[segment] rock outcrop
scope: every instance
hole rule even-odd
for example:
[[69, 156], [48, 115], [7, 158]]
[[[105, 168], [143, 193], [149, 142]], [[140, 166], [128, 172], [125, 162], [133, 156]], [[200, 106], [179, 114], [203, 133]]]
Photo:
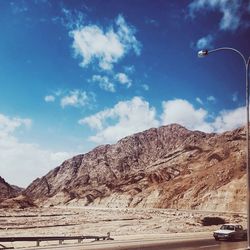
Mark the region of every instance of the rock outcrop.
[[0, 204], [0, 208], [3, 209], [23, 209], [32, 207], [36, 207], [36, 206], [33, 202], [31, 198], [25, 195], [21, 194], [15, 197], [10, 198], [3, 200]]
[[35, 206], [35, 205], [30, 198], [25, 195], [22, 194], [22, 193], [24, 189], [17, 186], [11, 185], [6, 182], [1, 176], [0, 178], [0, 209], [7, 209], [12, 208], [10, 209], [19, 208], [23, 208]]
[[6, 199], [15, 197], [16, 196], [20, 193], [23, 189], [16, 186], [11, 185], [6, 182], [1, 176], [0, 178], [0, 202], [1, 202]]
[[150, 207], [167, 208], [198, 209], [224, 211], [245, 211], [246, 183], [245, 138], [245, 132], [243, 128], [221, 134], [209, 134], [197, 131], [191, 131], [176, 124], [150, 129], [149, 130], [126, 137], [115, 144], [100, 146], [85, 154], [79, 155], [68, 160], [41, 178], [36, 179], [25, 191], [28, 196], [32, 197], [37, 204], [47, 205], [70, 204], [110, 207]]

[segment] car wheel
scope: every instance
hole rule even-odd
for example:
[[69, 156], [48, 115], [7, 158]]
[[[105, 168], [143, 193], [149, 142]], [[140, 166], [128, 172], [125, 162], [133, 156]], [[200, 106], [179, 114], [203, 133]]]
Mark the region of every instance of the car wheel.
[[229, 241], [234, 241], [235, 240], [235, 236], [233, 235], [232, 234], [229, 238]]

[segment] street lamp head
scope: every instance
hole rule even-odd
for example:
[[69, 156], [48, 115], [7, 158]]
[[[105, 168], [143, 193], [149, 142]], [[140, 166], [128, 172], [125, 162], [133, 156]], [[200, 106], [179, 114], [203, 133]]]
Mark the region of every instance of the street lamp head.
[[206, 49], [204, 50], [200, 50], [198, 53], [198, 57], [204, 57], [208, 55], [208, 50]]

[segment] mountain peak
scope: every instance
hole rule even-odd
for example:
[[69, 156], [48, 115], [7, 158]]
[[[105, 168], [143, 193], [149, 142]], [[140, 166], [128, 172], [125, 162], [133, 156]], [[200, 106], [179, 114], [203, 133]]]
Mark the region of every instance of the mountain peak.
[[[85, 154], [76, 156], [66, 161], [43, 177], [36, 180], [26, 189], [25, 193], [34, 199], [36, 203], [49, 205], [64, 204], [76, 204], [115, 207], [158, 207], [210, 209], [223, 209], [227, 206], [233, 206], [233, 210], [242, 210], [245, 193], [245, 185], [234, 184], [236, 179], [241, 183], [245, 174], [245, 140], [243, 128], [222, 134], [209, 134], [198, 131], [191, 131], [177, 124], [172, 124], [158, 128], [153, 128], [121, 139], [116, 144], [99, 146]], [[241, 190], [240, 201], [236, 206], [231, 195], [238, 194]], [[230, 195], [222, 190], [232, 190]], [[225, 198], [225, 202], [221, 203], [221, 197]]]

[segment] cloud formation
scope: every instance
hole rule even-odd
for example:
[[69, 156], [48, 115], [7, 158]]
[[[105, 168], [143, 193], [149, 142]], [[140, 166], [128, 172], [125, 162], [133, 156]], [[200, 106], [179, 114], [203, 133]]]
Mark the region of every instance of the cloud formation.
[[[140, 97], [135, 97], [128, 101], [121, 101], [116, 104], [113, 108], [107, 109], [90, 116], [84, 118], [78, 121], [82, 125], [86, 124], [93, 129], [97, 130], [97, 133], [89, 138], [91, 142], [92, 141], [96, 143], [112, 143], [124, 137], [137, 132], [142, 131], [149, 128], [159, 126], [159, 122], [156, 118], [156, 111], [154, 107], [150, 107], [149, 103], [144, 100]], [[111, 120], [112, 126], [110, 123]]]
[[30, 127], [33, 122], [29, 119], [25, 118], [9, 117], [0, 113], [0, 170], [1, 176], [5, 178], [9, 183], [17, 185], [24, 187], [31, 183], [35, 178], [40, 177], [47, 173], [49, 170], [62, 163], [62, 161], [74, 155], [76, 153], [62, 152], [54, 152], [47, 150], [41, 149], [38, 145], [34, 144], [20, 142], [15, 135], [16, 132]]
[[209, 49], [213, 48], [213, 47], [212, 43], [214, 39], [212, 35], [208, 35], [206, 36], [201, 38], [197, 41], [196, 46], [197, 49], [205, 49], [203, 48]]
[[81, 26], [73, 30], [69, 33], [73, 40], [72, 46], [74, 50], [75, 55], [83, 59], [79, 66], [86, 67], [91, 63], [97, 62], [100, 69], [105, 70], [112, 70], [114, 64], [121, 60], [125, 55], [131, 51], [138, 55], [139, 55], [141, 50], [141, 46], [140, 42], [136, 39], [135, 35], [136, 31], [132, 26], [127, 23], [122, 15], [119, 15], [115, 21], [113, 26], [108, 28], [106, 30], [96, 25]]
[[127, 85], [128, 89], [132, 84], [132, 82], [130, 78], [124, 73], [118, 73], [118, 75], [117, 73], [115, 77], [118, 81], [118, 82], [124, 85]]
[[51, 95], [48, 95], [44, 97], [44, 101], [49, 103], [50, 102], [55, 102], [57, 98], [60, 102], [60, 106], [63, 108], [69, 106], [78, 108], [86, 106], [91, 106], [95, 101], [95, 94], [92, 92], [87, 92], [79, 89], [69, 90], [60, 90], [62, 89], [58, 90]]
[[207, 111], [202, 108], [197, 109], [196, 110], [192, 104], [185, 100], [179, 99], [175, 99], [177, 100], [165, 101], [162, 104], [163, 108], [163, 112], [161, 116], [162, 124], [168, 124], [175, 123], [180, 124], [191, 130], [199, 130], [207, 132], [209, 132], [213, 131], [211, 125], [206, 122], [207, 115]]
[[247, 1], [241, 0], [232, 0], [228, 1], [224, 0], [195, 0], [190, 3], [189, 8], [189, 9], [191, 16], [195, 16], [198, 12], [217, 11], [221, 12], [222, 13], [222, 17], [219, 24], [219, 29], [224, 31], [229, 30], [234, 31], [240, 27], [248, 26], [247, 22], [244, 18], [244, 14], [246, 14], [248, 10]]
[[116, 75], [112, 74], [111, 76], [93, 75], [91, 79], [88, 81], [91, 81], [95, 83], [98, 83], [100, 88], [106, 91], [114, 93], [115, 91], [116, 93], [116, 88], [115, 83], [119, 83], [126, 86], [127, 88], [131, 87], [132, 83], [132, 81], [128, 76], [127, 74], [123, 73], [117, 73]]
[[244, 125], [245, 124], [246, 114], [245, 107], [241, 107], [233, 110], [224, 110], [220, 112], [219, 116], [216, 117], [214, 122], [213, 123], [214, 131], [219, 132], [223, 132], [225, 131], [234, 129]]
[[218, 116], [212, 119], [207, 110], [203, 108], [195, 108], [189, 101], [182, 99], [178, 99], [161, 102], [163, 110], [158, 119], [156, 109], [141, 97], [135, 97], [130, 100], [118, 102], [115, 106], [79, 120], [79, 124], [88, 126], [95, 131], [95, 135], [89, 137], [89, 140], [98, 144], [113, 143], [124, 137], [150, 128], [168, 124], [177, 123], [191, 130], [197, 130], [205, 132], [215, 132], [219, 133], [224, 131], [231, 130], [244, 125], [244, 106], [233, 110], [224, 110], [219, 113]]
[[92, 81], [95, 82], [99, 83], [99, 86], [100, 88], [105, 90], [109, 92], [113, 92], [113, 94], [116, 90], [115, 91], [115, 87], [114, 83], [111, 82], [107, 76], [95, 75], [92, 76]]
[[3, 140], [15, 131], [17, 128], [22, 127], [28, 128], [31, 127], [32, 123], [32, 120], [27, 118], [24, 119], [22, 118], [17, 117], [11, 118], [2, 114], [0, 114], [0, 139]]
[[81, 107], [85, 106], [85, 105], [89, 104], [90, 100], [90, 98], [86, 92], [84, 91], [76, 90], [72, 90], [74, 91], [70, 91], [69, 94], [61, 98], [61, 100], [60, 104], [62, 108], [65, 108], [66, 106]]
[[195, 109], [193, 105], [186, 100], [177, 99], [172, 101], [163, 102], [163, 114], [161, 115], [162, 123], [165, 124], [177, 123], [182, 125], [191, 130], [199, 130], [205, 132], [214, 132], [219, 133], [235, 129], [245, 124], [245, 118], [246, 116], [245, 111], [245, 107], [242, 107], [231, 110], [222, 110], [212, 121], [208, 121], [208, 112], [204, 109]]

